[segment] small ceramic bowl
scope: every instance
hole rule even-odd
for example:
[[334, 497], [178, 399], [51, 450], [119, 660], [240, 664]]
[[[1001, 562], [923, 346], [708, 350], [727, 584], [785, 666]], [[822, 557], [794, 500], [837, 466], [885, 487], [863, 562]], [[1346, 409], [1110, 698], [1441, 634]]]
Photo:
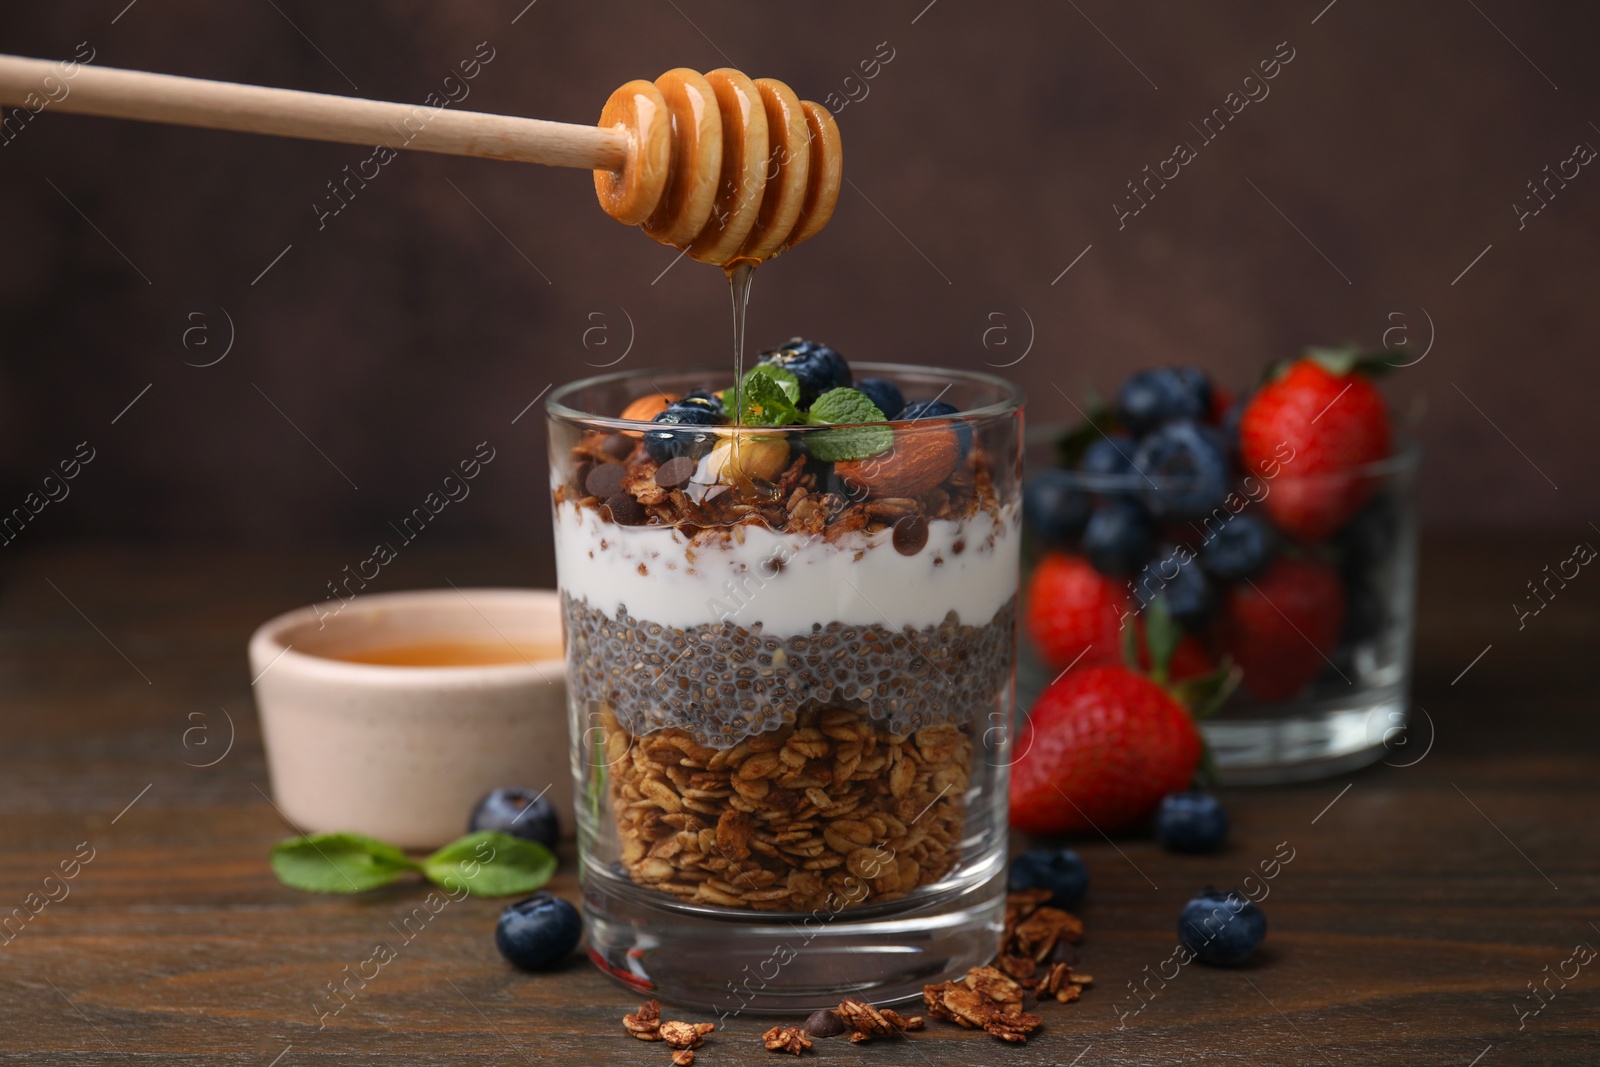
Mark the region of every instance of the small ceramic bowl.
[[[484, 793], [504, 785], [545, 791], [570, 836], [573, 818], [559, 596], [551, 590], [450, 589], [366, 595], [351, 601], [298, 609], [264, 623], [251, 637], [249, 656], [275, 803], [288, 821], [304, 831], [356, 831], [414, 850], [436, 847], [465, 833], [472, 809]], [[417, 651], [442, 645], [464, 646], [488, 659], [499, 649], [505, 662], [423, 667], [359, 661], [431, 658]]]

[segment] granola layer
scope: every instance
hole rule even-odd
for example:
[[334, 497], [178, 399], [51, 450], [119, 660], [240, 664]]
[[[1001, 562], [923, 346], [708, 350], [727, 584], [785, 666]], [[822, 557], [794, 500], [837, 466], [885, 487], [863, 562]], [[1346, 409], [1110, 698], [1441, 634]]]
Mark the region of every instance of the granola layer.
[[669, 728], [638, 737], [609, 714], [602, 715], [610, 803], [621, 841], [623, 866], [633, 882], [692, 903], [768, 911], [835, 910], [899, 898], [950, 873], [959, 857], [972, 752], [970, 727], [953, 724], [930, 725], [909, 734], [892, 733], [854, 708], [812, 707], [801, 710], [795, 721], [721, 749], [700, 745], [685, 730]]

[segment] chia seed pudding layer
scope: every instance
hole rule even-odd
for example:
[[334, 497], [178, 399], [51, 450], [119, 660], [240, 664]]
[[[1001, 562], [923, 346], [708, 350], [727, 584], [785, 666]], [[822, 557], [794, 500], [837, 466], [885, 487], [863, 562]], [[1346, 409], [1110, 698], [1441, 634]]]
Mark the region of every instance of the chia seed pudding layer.
[[934, 724], [969, 724], [993, 713], [1012, 679], [1016, 599], [1013, 595], [990, 619], [978, 625], [965, 624], [952, 611], [938, 625], [899, 628], [831, 622], [796, 636], [767, 635], [758, 621], [747, 628], [728, 621], [678, 628], [634, 618], [622, 607], [612, 615], [562, 593], [570, 698], [583, 705], [607, 707], [627, 734], [642, 735], [666, 728], [681, 729], [698, 744], [720, 749], [796, 721], [803, 708], [826, 705], [856, 708], [892, 734], [905, 735]]

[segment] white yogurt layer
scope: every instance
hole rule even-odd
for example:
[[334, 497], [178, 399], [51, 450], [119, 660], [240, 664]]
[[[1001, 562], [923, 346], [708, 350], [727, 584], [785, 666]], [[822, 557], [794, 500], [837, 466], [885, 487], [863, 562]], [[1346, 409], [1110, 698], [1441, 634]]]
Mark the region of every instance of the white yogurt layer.
[[981, 512], [965, 520], [931, 520], [926, 544], [916, 555], [902, 555], [892, 544], [892, 529], [849, 534], [831, 543], [816, 535], [775, 532], [757, 524], [739, 527], [744, 537], [692, 546], [677, 528], [655, 526], [626, 527], [603, 521], [595, 511], [566, 502], [555, 505], [555, 543], [559, 584], [564, 592], [612, 615], [621, 607], [634, 618], [677, 628], [727, 621], [775, 636], [796, 636], [831, 622], [918, 627], [937, 625], [952, 611], [966, 625], [983, 626], [1017, 593], [1021, 534], [1016, 507], [1003, 508], [999, 520]]

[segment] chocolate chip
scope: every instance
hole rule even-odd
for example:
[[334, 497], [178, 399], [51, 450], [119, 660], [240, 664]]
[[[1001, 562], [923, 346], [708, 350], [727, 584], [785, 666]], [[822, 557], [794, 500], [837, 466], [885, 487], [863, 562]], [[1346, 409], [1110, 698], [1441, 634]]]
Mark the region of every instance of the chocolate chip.
[[655, 476], [656, 485], [668, 489], [677, 489], [688, 483], [696, 469], [696, 462], [688, 456], [681, 456], [670, 459], [660, 466]]
[[1078, 953], [1075, 947], [1064, 939], [1058, 939], [1047, 957], [1045, 963], [1054, 964], [1061, 963], [1071, 965], [1078, 963]]
[[633, 452], [636, 442], [634, 438], [619, 433], [606, 436], [600, 443], [600, 450], [605, 454], [616, 460], [621, 461], [627, 459]]
[[908, 515], [897, 521], [893, 528], [892, 542], [897, 551], [906, 556], [913, 556], [920, 552], [927, 543], [929, 532], [928, 522], [919, 515]]
[[846, 1028], [845, 1024], [833, 1010], [823, 1009], [815, 1012], [808, 1017], [804, 1025], [804, 1031], [808, 1036], [823, 1038], [833, 1037], [843, 1033]]
[[585, 488], [589, 495], [604, 498], [610, 498], [617, 495], [621, 491], [627, 468], [615, 463], [602, 463], [596, 465], [585, 478]]
[[643, 522], [646, 516], [643, 508], [634, 497], [626, 493], [618, 493], [608, 498], [602, 508], [608, 512], [612, 521], [621, 525], [637, 525]]

